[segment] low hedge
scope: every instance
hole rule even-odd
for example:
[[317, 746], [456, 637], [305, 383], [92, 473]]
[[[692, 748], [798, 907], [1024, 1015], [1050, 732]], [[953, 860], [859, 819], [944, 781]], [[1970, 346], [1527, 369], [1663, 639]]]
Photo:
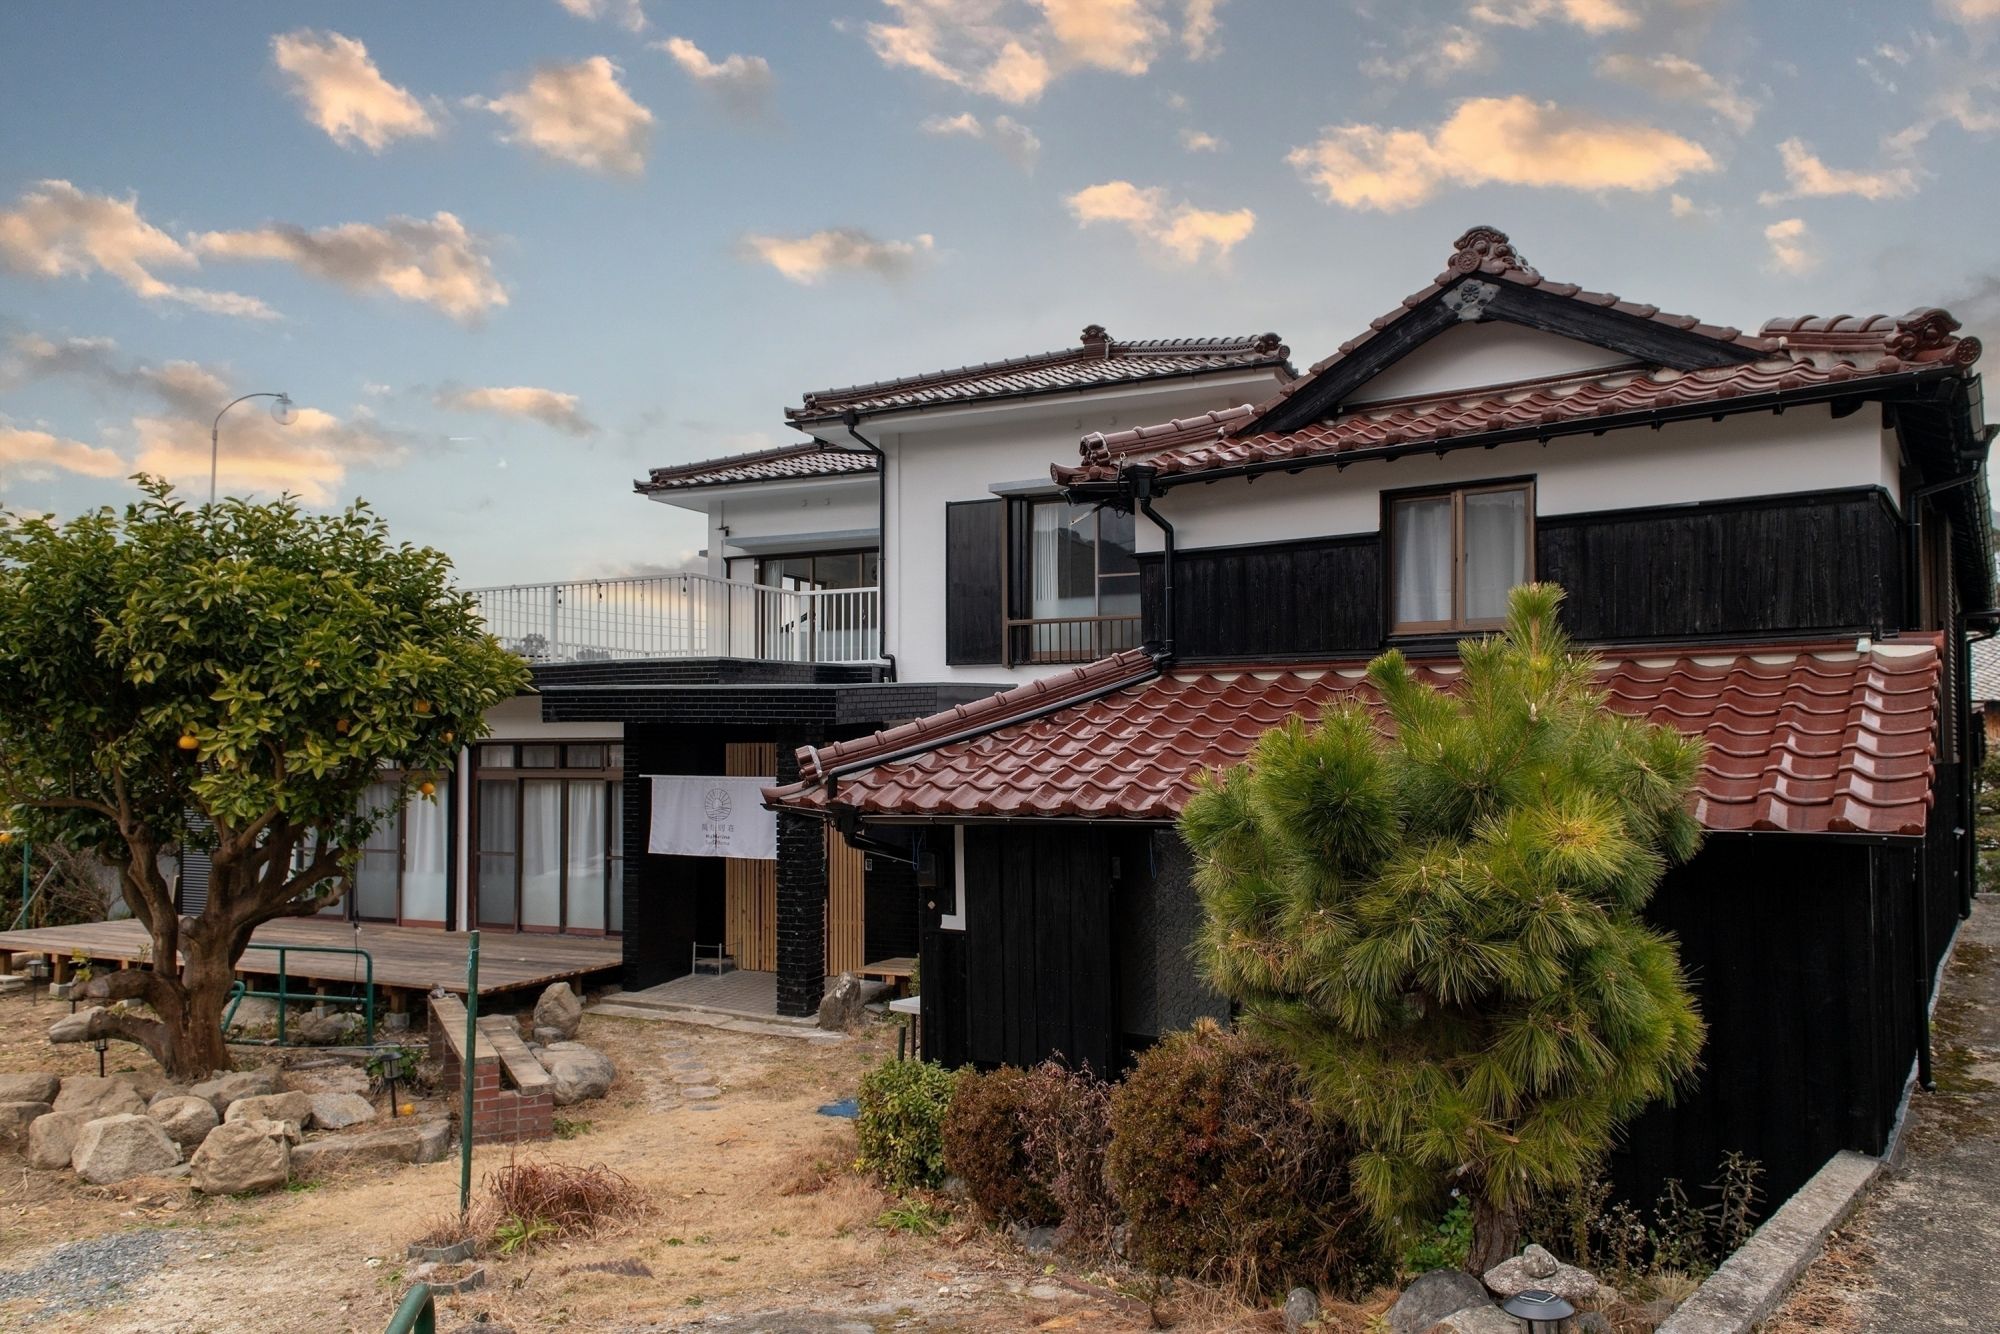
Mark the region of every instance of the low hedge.
[[856, 1120], [860, 1166], [873, 1173], [886, 1188], [896, 1191], [939, 1186], [946, 1172], [942, 1126], [959, 1076], [934, 1063], [914, 1060], [888, 1060], [866, 1073], [859, 1084]]
[[945, 1169], [964, 1182], [968, 1198], [989, 1221], [1039, 1227], [1061, 1221], [1058, 1206], [1032, 1173], [1026, 1145], [1028, 1126], [1026, 1114], [1036, 1074], [1013, 1067], [1002, 1067], [985, 1074], [969, 1069], [960, 1074], [942, 1128]]

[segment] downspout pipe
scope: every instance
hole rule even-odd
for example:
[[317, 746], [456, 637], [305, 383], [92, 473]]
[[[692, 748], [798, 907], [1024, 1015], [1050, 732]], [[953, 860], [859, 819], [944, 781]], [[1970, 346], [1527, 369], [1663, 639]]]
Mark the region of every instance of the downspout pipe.
[[849, 407], [842, 412], [841, 421], [849, 436], [876, 459], [878, 480], [878, 651], [888, 667], [888, 680], [894, 682], [897, 678], [895, 657], [887, 651], [889, 622], [888, 617], [889, 598], [888, 594], [889, 554], [887, 543], [887, 456], [880, 446], [858, 433], [860, 413]]
[[1175, 651], [1175, 611], [1176, 595], [1175, 572], [1176, 537], [1172, 524], [1156, 512], [1152, 503], [1156, 490], [1157, 470], [1153, 465], [1137, 464], [1122, 470], [1122, 478], [1133, 506], [1160, 530], [1162, 537], [1162, 601], [1160, 625], [1160, 645], [1156, 656], [1171, 661]]

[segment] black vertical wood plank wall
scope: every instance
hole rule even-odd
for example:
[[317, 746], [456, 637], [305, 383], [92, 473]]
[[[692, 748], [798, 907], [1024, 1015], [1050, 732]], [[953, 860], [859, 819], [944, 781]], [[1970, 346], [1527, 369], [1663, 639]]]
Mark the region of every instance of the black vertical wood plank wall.
[[[1382, 641], [1382, 570], [1380, 538], [1370, 535], [1176, 551], [1176, 655], [1185, 659], [1218, 659], [1372, 652]], [[1141, 556], [1143, 612], [1148, 642], [1158, 639], [1163, 586], [1162, 559], [1157, 553]]]
[[946, 504], [946, 662], [953, 665], [991, 665], [1001, 663], [1002, 603], [1002, 500], [997, 499]]

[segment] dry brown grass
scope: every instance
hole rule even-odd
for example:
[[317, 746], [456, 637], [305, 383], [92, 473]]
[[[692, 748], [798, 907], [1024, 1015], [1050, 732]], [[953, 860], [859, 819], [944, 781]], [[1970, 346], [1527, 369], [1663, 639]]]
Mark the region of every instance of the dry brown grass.
[[1799, 1280], [1781, 1310], [1761, 1328], [1768, 1334], [1851, 1334], [1859, 1328], [1852, 1310], [1851, 1294], [1868, 1286], [1867, 1276], [1877, 1260], [1865, 1238], [1838, 1231], [1830, 1237], [1827, 1246]]
[[550, 1239], [590, 1236], [608, 1223], [629, 1221], [648, 1209], [645, 1195], [623, 1175], [601, 1164], [578, 1166], [536, 1159], [513, 1160], [483, 1180], [484, 1204], [500, 1225], [515, 1221], [541, 1225]]
[[841, 1179], [850, 1176], [859, 1151], [856, 1133], [851, 1126], [826, 1143], [801, 1145], [779, 1163], [774, 1174], [777, 1194], [782, 1198], [817, 1195]]

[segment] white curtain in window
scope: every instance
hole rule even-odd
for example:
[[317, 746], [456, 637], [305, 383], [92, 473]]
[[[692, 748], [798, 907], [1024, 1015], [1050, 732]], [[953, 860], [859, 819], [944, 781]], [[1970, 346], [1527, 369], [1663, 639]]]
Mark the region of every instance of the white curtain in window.
[[572, 781], [568, 787], [569, 822], [567, 860], [567, 926], [572, 929], [601, 930], [605, 928], [606, 854], [606, 784], [594, 781]]
[[1464, 496], [1465, 561], [1465, 614], [1470, 620], [1497, 619], [1505, 617], [1508, 592], [1527, 578], [1527, 518], [1525, 490], [1471, 493]]
[[436, 798], [426, 798], [413, 790], [406, 803], [404, 819], [403, 917], [420, 921], [443, 922], [446, 918], [448, 822], [442, 791]]
[[562, 856], [562, 782], [554, 780], [528, 781], [522, 783], [521, 876], [521, 927], [557, 928], [560, 924]]
[[1392, 510], [1393, 561], [1395, 570], [1394, 617], [1395, 623], [1447, 622], [1452, 619], [1451, 573], [1452, 551], [1452, 502], [1449, 496], [1397, 501]]
[[622, 933], [624, 888], [622, 876], [623, 860], [624, 819], [622, 801], [622, 782], [614, 782], [607, 785], [611, 827], [609, 846], [609, 855], [611, 859], [610, 886], [609, 931]]
[[394, 809], [397, 786], [390, 783], [377, 782], [370, 785], [363, 799], [363, 808], [376, 817], [375, 827], [364, 845], [355, 869], [353, 887], [354, 909], [357, 916], [374, 920], [392, 919], [397, 916], [398, 824]]

